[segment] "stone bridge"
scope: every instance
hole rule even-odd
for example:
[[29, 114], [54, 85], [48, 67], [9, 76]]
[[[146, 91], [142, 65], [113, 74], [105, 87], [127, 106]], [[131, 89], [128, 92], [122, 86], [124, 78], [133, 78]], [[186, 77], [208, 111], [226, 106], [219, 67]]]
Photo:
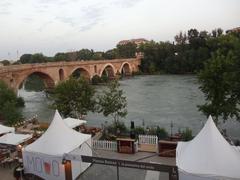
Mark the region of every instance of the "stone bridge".
[[110, 78], [114, 78], [118, 75], [124, 74], [125, 75], [130, 75], [134, 72], [137, 72], [140, 64], [141, 58], [137, 56], [136, 58], [126, 59], [102, 60], [97, 61], [95, 60], [85, 61], [59, 62], [55, 62], [32, 64], [26, 64], [18, 65], [4, 66], [0, 67], [0, 79], [7, 83], [7, 85], [13, 89], [17, 92], [21, 85], [27, 77], [33, 74], [37, 74], [42, 78], [46, 88], [51, 88], [55, 86], [59, 82], [67, 79], [72, 75], [77, 74], [86, 78], [90, 80], [95, 76], [101, 77], [104, 75]]

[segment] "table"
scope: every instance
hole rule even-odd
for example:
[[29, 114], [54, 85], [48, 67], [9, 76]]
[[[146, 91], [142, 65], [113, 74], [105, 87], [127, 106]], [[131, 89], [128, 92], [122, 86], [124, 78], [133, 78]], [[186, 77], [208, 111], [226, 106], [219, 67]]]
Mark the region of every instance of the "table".
[[134, 154], [135, 152], [135, 148], [134, 143], [135, 145], [135, 139], [125, 138], [117, 138], [117, 149], [119, 153], [123, 153]]

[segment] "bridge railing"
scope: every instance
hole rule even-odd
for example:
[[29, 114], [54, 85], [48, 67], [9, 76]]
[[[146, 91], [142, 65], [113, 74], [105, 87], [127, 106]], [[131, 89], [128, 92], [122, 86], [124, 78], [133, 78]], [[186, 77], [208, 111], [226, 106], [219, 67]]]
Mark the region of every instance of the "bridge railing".
[[128, 61], [137, 61], [140, 59], [136, 58], [129, 58], [127, 59], [122, 59], [104, 60], [97, 60], [99, 61], [93, 60], [84, 61], [80, 60], [78, 61], [74, 61], [66, 62], [68, 61], [54, 62], [39, 63], [29, 64], [24, 64], [14, 65], [4, 66], [0, 66], [0, 73], [4, 73], [9, 71], [13, 71], [23, 69], [35, 68], [44, 67], [64, 66], [84, 65], [87, 64], [91, 65], [92, 64], [102, 64], [107, 62], [110, 63], [114, 63]]

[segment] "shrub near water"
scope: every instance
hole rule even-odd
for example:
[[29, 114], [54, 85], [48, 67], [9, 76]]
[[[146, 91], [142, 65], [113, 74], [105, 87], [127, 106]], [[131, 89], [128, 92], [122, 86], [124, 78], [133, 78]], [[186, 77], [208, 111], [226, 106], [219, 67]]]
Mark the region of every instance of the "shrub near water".
[[13, 125], [20, 121], [22, 121], [23, 117], [18, 108], [24, 106], [24, 100], [20, 97], [18, 98], [11, 88], [10, 90], [3, 81], [0, 81], [0, 120], [1, 120], [5, 121], [3, 122], [9, 125]]

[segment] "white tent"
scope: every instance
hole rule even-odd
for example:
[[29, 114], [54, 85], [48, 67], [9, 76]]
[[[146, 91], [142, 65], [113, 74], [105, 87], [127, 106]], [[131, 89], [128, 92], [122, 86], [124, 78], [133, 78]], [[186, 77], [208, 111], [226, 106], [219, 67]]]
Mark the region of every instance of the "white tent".
[[18, 145], [32, 138], [32, 135], [30, 134], [18, 134], [12, 133], [8, 133], [0, 137], [0, 144], [16, 145]]
[[176, 162], [179, 169], [179, 180], [195, 180], [230, 179], [240, 179], [240, 152], [234, 147], [229, 144], [221, 134], [214, 123], [210, 115], [204, 127], [194, 139], [188, 142], [179, 142], [177, 146], [177, 153]]
[[[23, 156], [24, 168], [25, 172], [36, 175], [44, 179], [52, 179], [54, 180], [65, 179], [64, 165], [62, 164], [63, 156], [66, 152], [67, 154], [78, 151], [78, 155], [85, 155], [92, 156], [91, 143], [91, 135], [84, 134], [77, 132], [66, 125], [57, 110], [54, 117], [54, 118], [46, 132], [38, 139], [33, 143], [27, 146], [23, 151]], [[72, 175], [74, 179], [80, 175], [90, 164], [77, 161], [72, 161]]]
[[68, 117], [68, 118], [63, 119], [65, 123], [66, 123], [68, 127], [73, 128], [77, 127], [83, 124], [86, 124], [86, 121], [85, 120], [81, 120], [73, 118]]
[[0, 135], [3, 134], [11, 132], [14, 133], [15, 132], [15, 128], [6, 126], [0, 124]]

